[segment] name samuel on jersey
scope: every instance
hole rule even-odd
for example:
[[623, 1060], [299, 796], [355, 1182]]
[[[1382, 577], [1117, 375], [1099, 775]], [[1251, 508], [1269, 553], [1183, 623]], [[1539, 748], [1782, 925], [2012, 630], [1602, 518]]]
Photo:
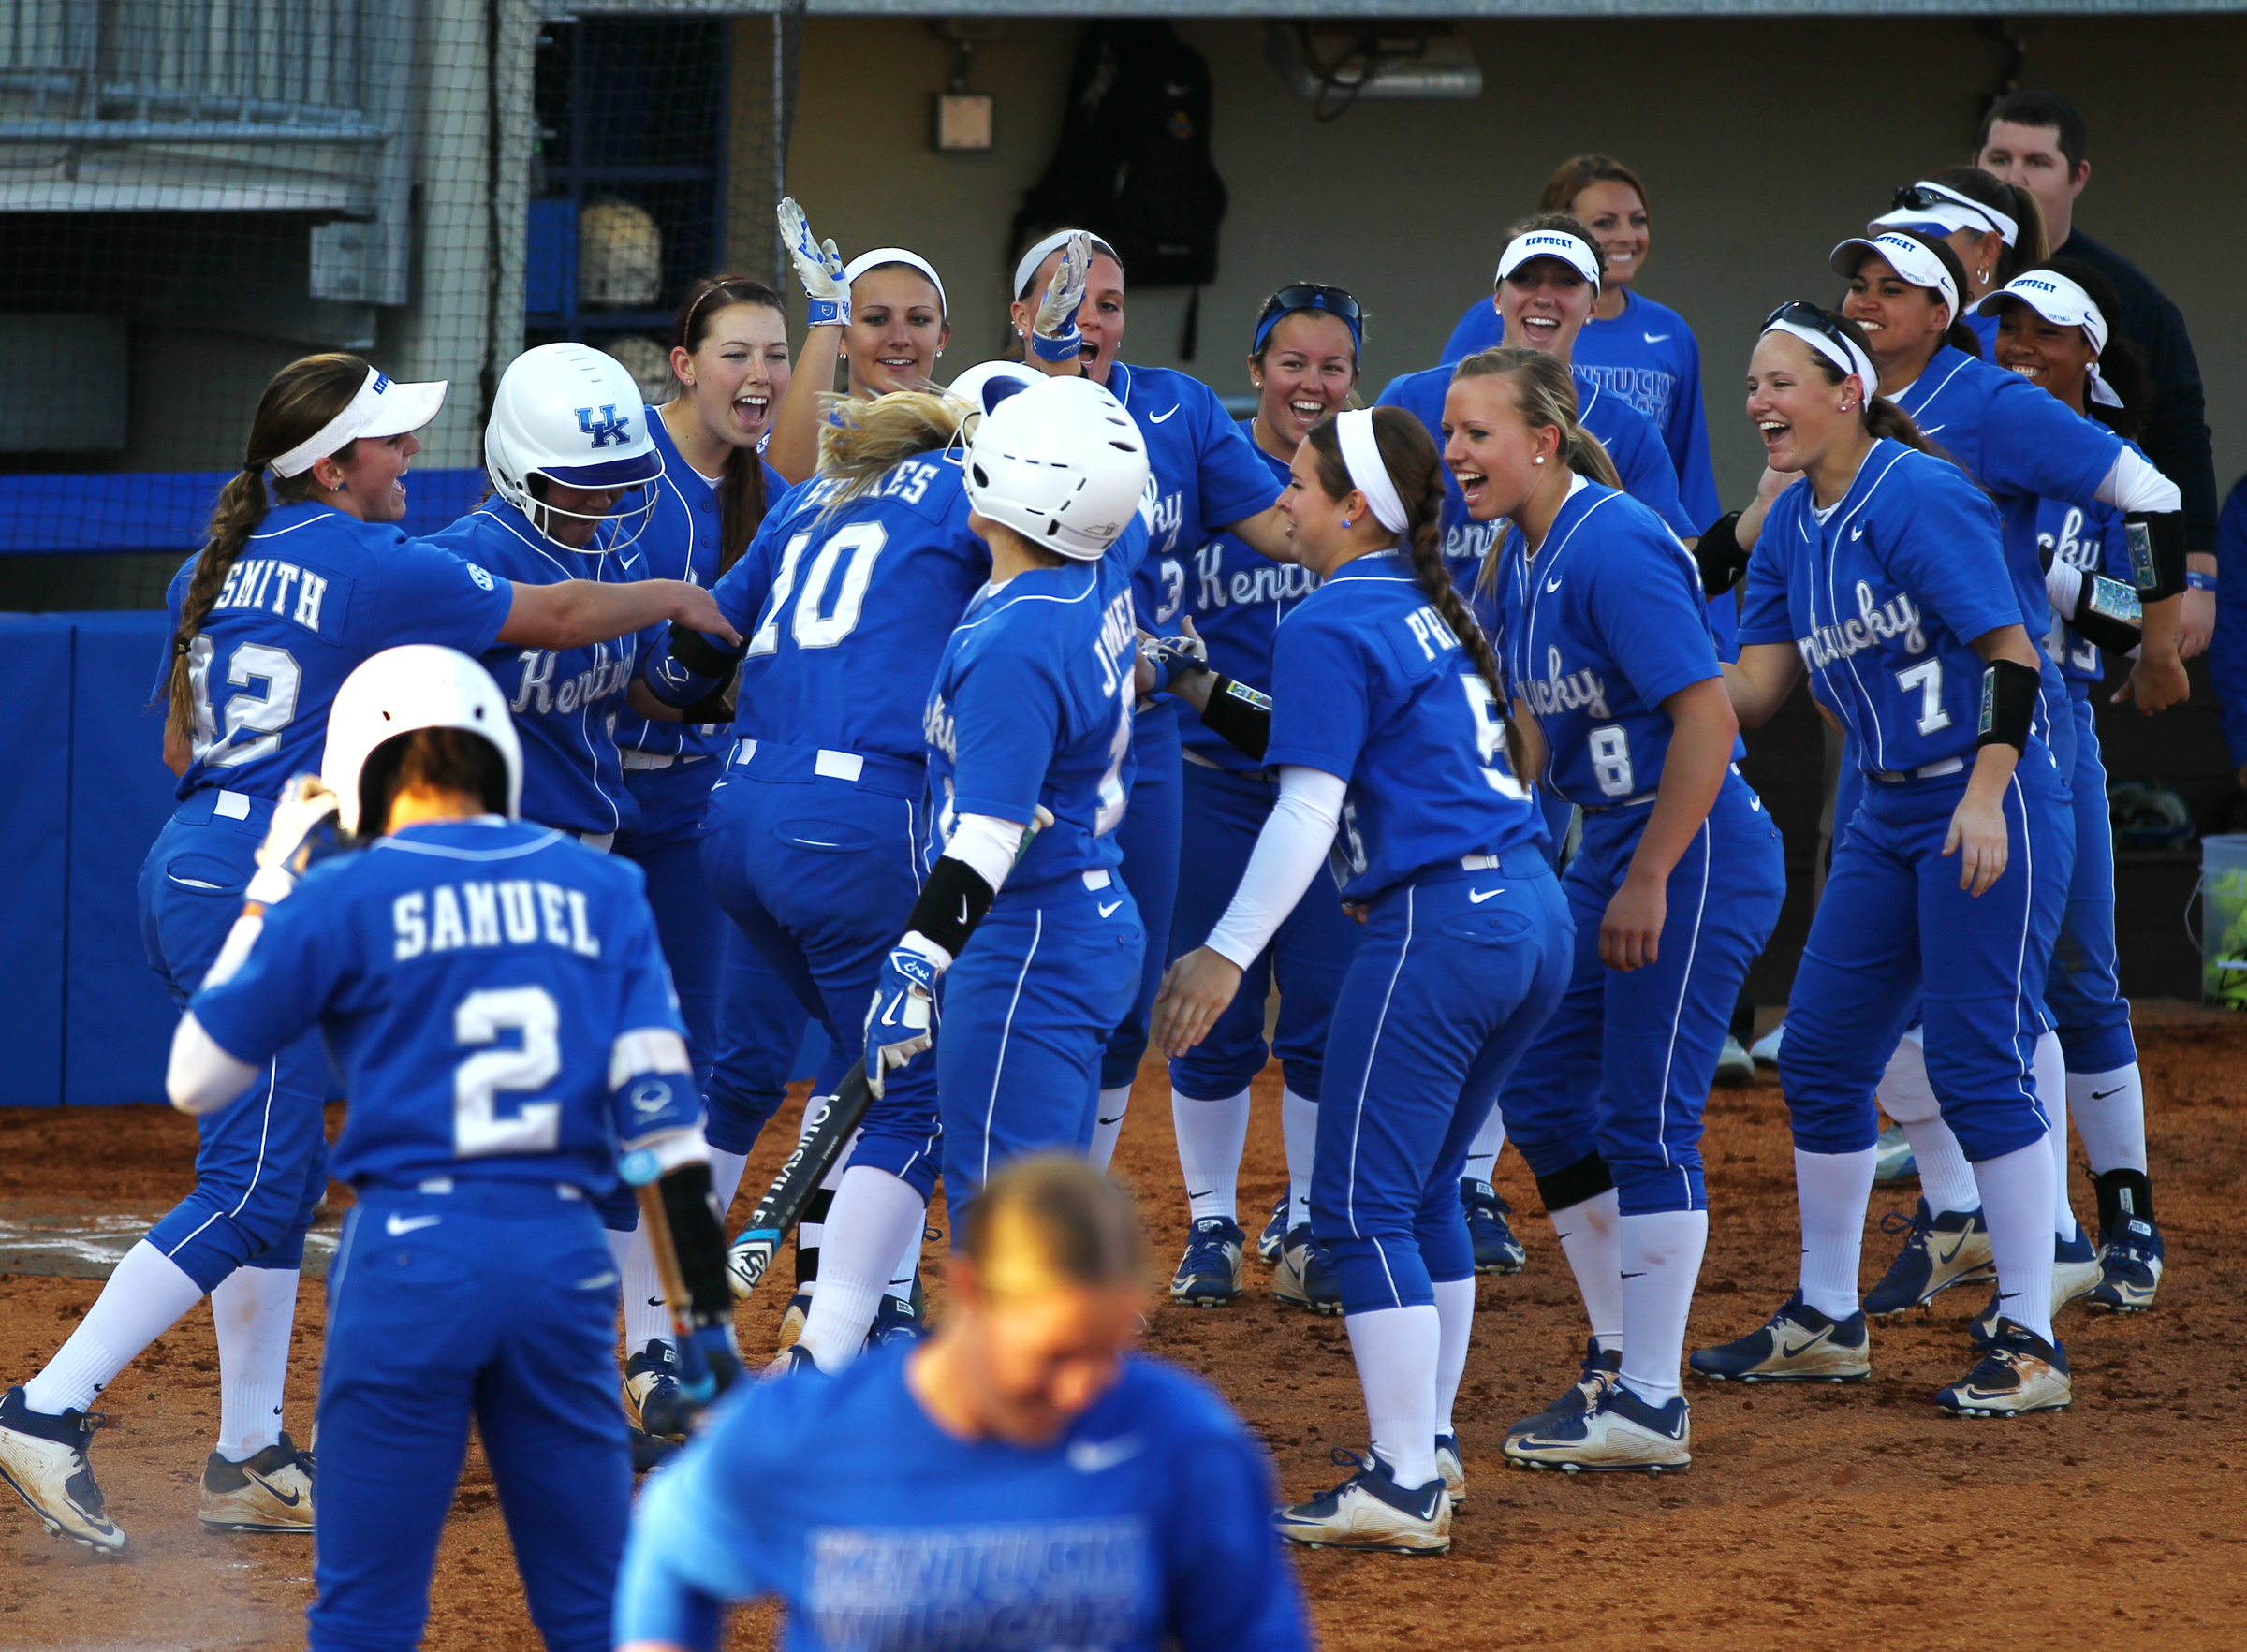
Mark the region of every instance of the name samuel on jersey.
[[400, 895], [393, 899], [394, 959], [406, 960], [430, 953], [506, 945], [547, 944], [588, 958], [601, 957], [601, 943], [590, 928], [587, 895], [543, 880], [512, 879], [446, 884]]

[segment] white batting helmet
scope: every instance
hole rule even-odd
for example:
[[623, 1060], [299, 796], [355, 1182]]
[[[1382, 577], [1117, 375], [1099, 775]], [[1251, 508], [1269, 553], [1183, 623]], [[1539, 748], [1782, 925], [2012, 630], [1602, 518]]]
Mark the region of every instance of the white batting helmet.
[[[345, 832], [359, 836], [362, 823], [361, 774], [374, 751], [392, 738], [423, 728], [457, 728], [484, 737], [500, 753], [507, 773], [507, 812], [511, 819], [520, 813], [522, 765], [521, 745], [504, 694], [479, 662], [452, 649], [435, 645], [405, 645], [379, 651], [355, 668], [337, 691], [330, 711], [320, 778], [340, 800], [340, 825]], [[378, 833], [385, 822], [368, 820], [366, 826]]]
[[485, 436], [486, 467], [494, 490], [550, 538], [549, 517], [602, 520], [537, 501], [529, 485], [534, 475], [578, 490], [599, 491], [648, 489], [640, 504], [626, 513], [630, 534], [582, 548], [589, 551], [614, 550], [636, 540], [654, 506], [653, 483], [663, 475], [663, 462], [647, 425], [650, 417], [635, 378], [624, 365], [606, 354], [580, 344], [562, 343], [535, 347], [515, 358], [500, 380]]
[[1096, 561], [1128, 524], [1139, 504], [1150, 473], [1144, 439], [1127, 411], [1110, 392], [1088, 379], [1041, 377], [1038, 382], [1001, 401], [985, 415], [968, 440], [964, 468], [966, 492], [976, 512], [1016, 530], [1035, 544], [1078, 561]]

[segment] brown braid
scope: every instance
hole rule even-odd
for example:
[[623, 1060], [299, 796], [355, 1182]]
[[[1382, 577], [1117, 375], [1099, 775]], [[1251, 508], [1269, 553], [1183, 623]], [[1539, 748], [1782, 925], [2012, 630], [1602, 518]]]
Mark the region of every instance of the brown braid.
[[[327, 353], [301, 358], [276, 373], [261, 395], [249, 434], [242, 469], [223, 487], [209, 524], [207, 543], [198, 554], [175, 636], [169, 688], [168, 735], [192, 740], [196, 725], [194, 643], [248, 539], [270, 509], [266, 467], [275, 459], [310, 439], [347, 407], [365, 381], [370, 364], [353, 354]], [[309, 470], [294, 478], [272, 478], [272, 498], [283, 504], [309, 498], [316, 485]], [[348, 466], [356, 444], [351, 442], [330, 456]]]

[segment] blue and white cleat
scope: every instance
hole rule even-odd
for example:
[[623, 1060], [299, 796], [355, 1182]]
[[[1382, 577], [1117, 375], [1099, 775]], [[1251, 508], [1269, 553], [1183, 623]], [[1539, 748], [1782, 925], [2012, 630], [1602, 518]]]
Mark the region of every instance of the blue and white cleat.
[[1621, 1348], [1602, 1350], [1596, 1338], [1589, 1338], [1578, 1380], [1545, 1410], [1517, 1422], [1508, 1430], [1507, 1440], [1556, 1421], [1578, 1418], [1595, 1408], [1599, 1400], [1617, 1382], [1622, 1358]]
[[1863, 1310], [1873, 1319], [1896, 1319], [1954, 1286], [1994, 1279], [1990, 1238], [1980, 1210], [1932, 1213], [1923, 1197], [1910, 1218], [1891, 1211], [1881, 1218], [1881, 1232], [1904, 1234], [1902, 1246], [1881, 1280], [1864, 1296]]
[[1753, 1057], [1738, 1039], [1727, 1032], [1722, 1045], [1713, 1077], [1716, 1086], [1727, 1088], [1742, 1087], [1755, 1082], [1755, 1066]]
[[1728, 1344], [1693, 1351], [1689, 1367], [1701, 1376], [1716, 1381], [1813, 1382], [1862, 1382], [1870, 1376], [1868, 1321], [1862, 1310], [1838, 1323], [1807, 1304], [1798, 1293], [1789, 1298], [1763, 1327]]
[[924, 1339], [930, 1332], [911, 1301], [884, 1293], [863, 1345], [866, 1352], [895, 1345], [909, 1345]]
[[1314, 1236], [1309, 1223], [1300, 1224], [1287, 1235], [1274, 1278], [1274, 1296], [1280, 1303], [1300, 1307], [1323, 1317], [1342, 1314], [1338, 1276], [1327, 1248]]
[[1524, 1270], [1527, 1253], [1506, 1222], [1512, 1209], [1489, 1182], [1464, 1177], [1460, 1183], [1461, 1203], [1474, 1250], [1475, 1268], [1477, 1273], [1513, 1276]]
[[1436, 1465], [1451, 1506], [1455, 1511], [1466, 1501], [1466, 1480], [1462, 1457], [1455, 1432], [1436, 1435], [1435, 1445]]
[[2149, 1311], [2155, 1306], [2155, 1297], [2165, 1267], [2166, 1246], [2157, 1225], [2151, 1217], [2124, 1216], [2118, 1228], [2106, 1234], [2100, 1253], [2101, 1279], [2085, 1299], [2087, 1309], [2093, 1312], [2132, 1313]]
[[1450, 1547], [1451, 1504], [1441, 1476], [1415, 1488], [1401, 1488], [1373, 1455], [1360, 1456], [1337, 1449], [1332, 1455], [1336, 1463], [1356, 1465], [1356, 1471], [1340, 1485], [1305, 1502], [1283, 1507], [1275, 1514], [1275, 1528], [1280, 1537], [1301, 1545], [1418, 1555], [1443, 1554]]
[[[2056, 1241], [2051, 1290], [2051, 1313], [2055, 1316], [2064, 1308], [2090, 1295], [2103, 1280], [2103, 1261], [2078, 1222], [2073, 1240]], [[1986, 1352], [1993, 1346], [2002, 1316], [2002, 1297], [1994, 1286], [1991, 1297], [1969, 1326], [1969, 1344], [1975, 1352]]]
[[1776, 1068], [1784, 1037], [1784, 1021], [1770, 1032], [1753, 1043], [1749, 1049], [1750, 1057], [1757, 1066]]
[[1689, 1406], [1682, 1395], [1658, 1407], [1650, 1405], [1619, 1381], [1607, 1389], [1593, 1409], [1571, 1417], [1549, 1417], [1509, 1434], [1503, 1449], [1509, 1461], [1529, 1469], [1555, 1469], [1564, 1472], [1634, 1472], [1654, 1474], [1683, 1471], [1691, 1467]]
[[1242, 1294], [1244, 1235], [1238, 1223], [1226, 1218], [1212, 1217], [1194, 1221], [1188, 1245], [1170, 1284], [1172, 1301], [1195, 1307], [1212, 1308], [1229, 1306]]
[[2000, 1317], [1979, 1361], [1964, 1379], [1937, 1392], [1934, 1404], [1947, 1414], [1964, 1417], [2005, 1417], [2067, 1410], [2072, 1402], [2072, 1382], [2063, 1349], [2055, 1342], [2046, 1342], [2006, 1318]]
[[1881, 1130], [1877, 1137], [1873, 1181], [1877, 1185], [1891, 1184], [1918, 1178], [1916, 1155], [1901, 1125], [1891, 1122]]
[[89, 1455], [90, 1439], [102, 1421], [100, 1414], [75, 1410], [53, 1415], [30, 1411], [20, 1385], [0, 1396], [0, 1477], [20, 1495], [50, 1534], [63, 1538], [105, 1559], [125, 1552], [127, 1537], [107, 1515], [104, 1497], [92, 1473]]
[[1257, 1259], [1266, 1266], [1276, 1266], [1288, 1231], [1287, 1218], [1291, 1200], [1288, 1192], [1284, 1191], [1275, 1203], [1270, 1219], [1259, 1235], [1256, 1247]]

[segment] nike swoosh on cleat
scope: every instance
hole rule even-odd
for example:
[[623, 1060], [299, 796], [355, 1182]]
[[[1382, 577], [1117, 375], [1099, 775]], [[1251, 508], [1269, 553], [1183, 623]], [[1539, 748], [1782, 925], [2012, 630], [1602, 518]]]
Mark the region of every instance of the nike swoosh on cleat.
[[1817, 1331], [1805, 1340], [1790, 1346], [1782, 1335], [1774, 1335], [1774, 1353], [1784, 1360], [1798, 1358], [1831, 1337], [1833, 1327], [1829, 1326]]
[[287, 1507], [294, 1508], [301, 1503], [301, 1493], [285, 1493], [263, 1477], [244, 1468], [243, 1472], [246, 1478], [262, 1487], [277, 1501]]

